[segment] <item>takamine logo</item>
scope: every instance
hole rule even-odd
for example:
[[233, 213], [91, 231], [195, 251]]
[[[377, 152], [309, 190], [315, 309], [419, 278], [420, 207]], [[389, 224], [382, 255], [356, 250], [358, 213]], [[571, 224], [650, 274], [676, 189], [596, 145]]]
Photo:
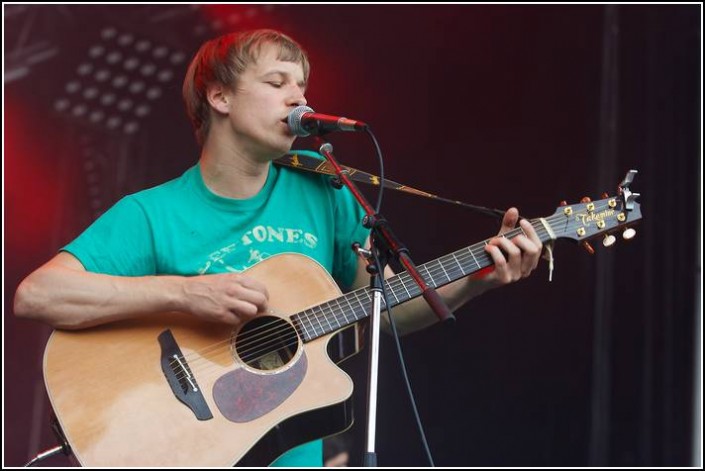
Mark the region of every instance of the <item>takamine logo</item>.
[[613, 209], [607, 209], [597, 213], [593, 212], [591, 213], [575, 213], [575, 220], [585, 226], [589, 226], [590, 223], [602, 221], [610, 217], [614, 216], [616, 211]]

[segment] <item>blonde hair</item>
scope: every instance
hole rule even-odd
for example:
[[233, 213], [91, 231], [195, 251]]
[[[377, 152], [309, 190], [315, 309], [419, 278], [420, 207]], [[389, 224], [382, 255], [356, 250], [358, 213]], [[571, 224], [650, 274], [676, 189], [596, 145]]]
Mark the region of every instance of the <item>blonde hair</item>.
[[262, 45], [269, 44], [279, 47], [278, 60], [300, 63], [304, 73], [304, 80], [308, 81], [310, 67], [307, 55], [298, 43], [281, 32], [269, 29], [260, 29], [244, 32], [230, 33], [208, 41], [202, 45], [189, 65], [183, 84], [182, 93], [188, 115], [192, 123], [198, 143], [202, 146], [209, 133], [211, 117], [210, 107], [207, 100], [207, 88], [213, 84], [218, 84], [234, 89], [239, 77], [249, 65], [257, 61]]

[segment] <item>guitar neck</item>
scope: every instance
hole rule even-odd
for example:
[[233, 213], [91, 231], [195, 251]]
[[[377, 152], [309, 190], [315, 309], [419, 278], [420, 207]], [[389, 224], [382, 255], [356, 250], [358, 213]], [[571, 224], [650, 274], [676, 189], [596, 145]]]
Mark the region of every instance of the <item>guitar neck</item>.
[[[292, 321], [302, 339], [307, 342], [365, 318], [371, 313], [372, 294], [369, 288], [361, 288], [340, 297], [291, 316]], [[419, 272], [429, 286], [437, 288], [477, 272], [493, 264], [492, 259], [484, 249], [491, 239], [486, 240], [431, 261], [417, 267]], [[421, 295], [421, 290], [408, 273], [405, 271], [387, 279], [385, 283], [391, 308]], [[530, 221], [543, 244], [555, 238], [545, 220], [538, 219]], [[504, 234], [504, 237], [512, 238], [523, 233], [522, 228], [517, 228]]]

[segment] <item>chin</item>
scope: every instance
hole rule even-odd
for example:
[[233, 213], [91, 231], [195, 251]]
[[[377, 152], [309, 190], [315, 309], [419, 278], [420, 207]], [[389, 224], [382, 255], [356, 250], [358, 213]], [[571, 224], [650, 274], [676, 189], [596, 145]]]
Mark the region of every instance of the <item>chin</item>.
[[293, 138], [287, 139], [287, 141], [281, 143], [281, 145], [277, 146], [276, 145], [276, 149], [279, 153], [280, 151], [280, 156], [285, 154], [289, 152], [292, 148], [294, 142], [296, 138], [295, 137]]
[[293, 142], [292, 143], [268, 146], [266, 150], [265, 149], [262, 154], [267, 156], [265, 160], [271, 161], [279, 158], [290, 152]]

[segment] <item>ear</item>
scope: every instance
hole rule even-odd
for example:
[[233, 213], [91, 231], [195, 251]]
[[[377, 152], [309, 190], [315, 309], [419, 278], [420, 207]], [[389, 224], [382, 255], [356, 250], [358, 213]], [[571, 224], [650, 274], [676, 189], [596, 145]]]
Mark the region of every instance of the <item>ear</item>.
[[221, 84], [215, 84], [208, 87], [206, 95], [208, 101], [210, 105], [215, 111], [219, 113], [226, 114], [229, 112], [229, 100], [230, 98], [226, 90]]

